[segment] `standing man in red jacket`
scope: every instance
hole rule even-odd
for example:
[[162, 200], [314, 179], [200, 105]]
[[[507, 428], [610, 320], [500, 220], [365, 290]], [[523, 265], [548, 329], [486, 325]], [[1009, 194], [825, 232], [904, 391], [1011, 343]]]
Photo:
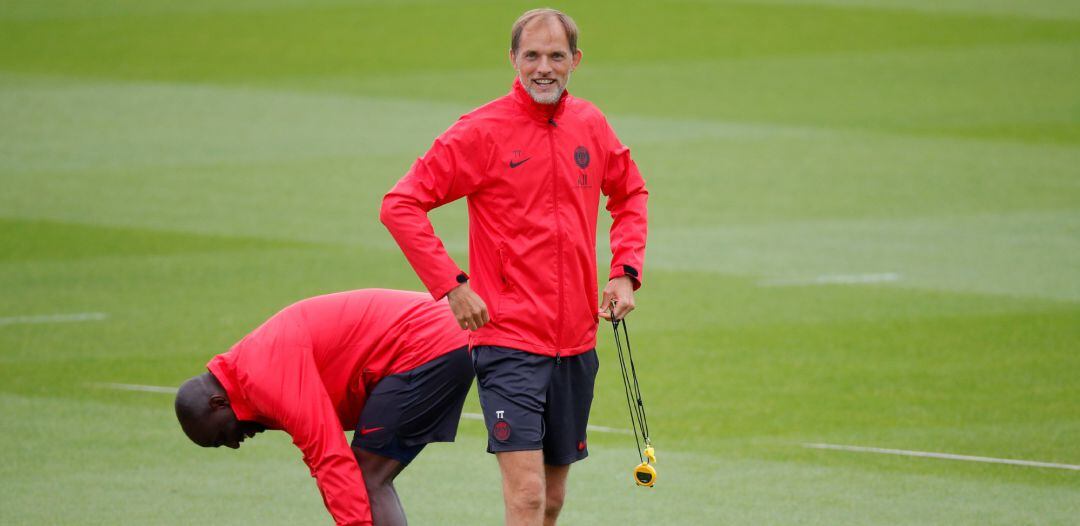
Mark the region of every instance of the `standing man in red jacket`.
[[[460, 327], [469, 329], [481, 403], [489, 432], [488, 451], [496, 454], [502, 475], [507, 524], [519, 525], [554, 524], [562, 507], [570, 464], [587, 456], [586, 428], [598, 363], [595, 351], [598, 318], [623, 317], [634, 308], [634, 291], [640, 286], [645, 247], [647, 190], [637, 167], [597, 107], [568, 94], [564, 88], [583, 55], [577, 47], [577, 26], [567, 15], [549, 8], [525, 12], [512, 26], [510, 59], [517, 73], [510, 93], [465, 115], [442, 134], [383, 199], [381, 218], [434, 298], [447, 296]], [[433, 230], [427, 211], [466, 196], [469, 214], [469, 275], [454, 263]], [[596, 224], [601, 193], [607, 196], [607, 208], [614, 219], [610, 233], [612, 256], [608, 282], [597, 299]]]
[[[457, 326], [446, 301], [434, 301], [425, 293], [369, 289], [326, 295], [304, 300], [284, 309], [232, 347], [231, 351], [216, 356], [207, 364], [208, 372], [190, 379], [180, 387], [175, 402], [176, 414], [186, 435], [199, 446], [239, 448], [241, 442], [266, 429], [280, 429], [290, 434], [315, 479], [327, 509], [340, 525], [405, 525], [405, 516], [393, 484], [394, 478], [415, 458], [427, 443], [454, 440], [464, 400], [472, 382], [473, 371], [467, 347], [467, 333]], [[356, 429], [351, 449], [343, 429]]]

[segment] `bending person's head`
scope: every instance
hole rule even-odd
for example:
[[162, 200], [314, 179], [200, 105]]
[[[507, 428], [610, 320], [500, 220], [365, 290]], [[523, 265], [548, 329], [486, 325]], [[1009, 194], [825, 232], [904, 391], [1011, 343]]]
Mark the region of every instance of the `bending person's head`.
[[216, 447], [225, 446], [235, 449], [246, 439], [266, 428], [258, 423], [238, 420], [230, 404], [227, 393], [218, 380], [210, 373], [205, 373], [189, 379], [180, 386], [174, 404], [177, 418], [185, 434], [195, 443], [203, 447]]

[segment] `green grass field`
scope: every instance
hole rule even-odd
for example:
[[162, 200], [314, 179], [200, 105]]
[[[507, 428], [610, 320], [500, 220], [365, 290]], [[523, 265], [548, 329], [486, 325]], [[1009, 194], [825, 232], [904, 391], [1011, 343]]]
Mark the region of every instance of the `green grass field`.
[[[807, 448], [813, 442], [1080, 465], [1080, 3], [1067, 0], [749, 0], [745, 1], [554, 3], [578, 19], [585, 58], [570, 91], [598, 103], [634, 153], [653, 193], [646, 281], [629, 324], [660, 463], [657, 488], [639, 490], [629, 479], [638, 457], [627, 434], [592, 432], [591, 458], [573, 469], [564, 524], [1076, 524], [1080, 513], [1080, 471]], [[377, 218], [381, 195], [458, 115], [507, 91], [513, 76], [506, 55], [509, 25], [528, 5], [515, 2], [339, 1], [0, 0], [0, 511], [1, 524], [325, 524], [330, 522], [300, 456], [283, 433], [264, 434], [237, 452], [198, 449], [178, 430], [169, 394], [111, 389], [105, 383], [175, 386], [279, 308], [305, 296], [360, 287], [420, 288], [420, 284]], [[478, 421], [463, 420], [457, 444], [431, 446], [398, 482], [413, 524], [497, 524], [503, 517], [497, 470]], [[617, 429], [629, 426], [609, 332], [599, 342], [602, 366], [592, 423]], [[464, 205], [457, 203], [435, 213], [436, 228], [463, 265], [466, 245]], [[474, 393], [465, 411], [478, 412]]]

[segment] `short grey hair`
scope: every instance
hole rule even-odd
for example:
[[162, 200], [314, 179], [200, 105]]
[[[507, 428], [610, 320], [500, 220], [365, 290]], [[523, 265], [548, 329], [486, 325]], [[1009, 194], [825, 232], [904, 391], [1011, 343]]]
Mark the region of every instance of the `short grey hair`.
[[525, 26], [535, 20], [545, 18], [554, 18], [561, 24], [564, 29], [568, 39], [571, 55], [576, 55], [577, 51], [578, 28], [573, 19], [564, 13], [555, 9], [549, 8], [539, 8], [530, 10], [521, 15], [513, 24], [511, 32], [511, 51], [515, 56], [519, 47], [521, 35]]

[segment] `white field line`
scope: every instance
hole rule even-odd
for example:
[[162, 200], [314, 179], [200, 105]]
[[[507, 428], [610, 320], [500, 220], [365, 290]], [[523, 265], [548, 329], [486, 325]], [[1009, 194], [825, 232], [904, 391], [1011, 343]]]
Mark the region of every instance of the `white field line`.
[[634, 435], [635, 433], [631, 430], [620, 428], [615, 428], [604, 426], [592, 425], [588, 425], [587, 428], [588, 431], [592, 431], [604, 433], [620, 434], [627, 435]]
[[808, 448], [884, 454], [929, 458], [1013, 465], [1032, 467], [1050, 468], [1080, 471], [1080, 465], [1076, 465], [1035, 461], [1009, 459], [930, 452], [857, 446], [816, 443], [803, 443], [802, 446]]
[[0, 317], [0, 325], [51, 323], [80, 322], [89, 321], [100, 321], [107, 318], [107, 314], [98, 312], [89, 312], [85, 313], [60, 314], [46, 315], [23, 316], [5, 317]]
[[104, 388], [133, 391], [158, 393], [175, 394], [179, 388], [173, 387], [146, 385], [115, 383], [94, 383], [90, 386]]
[[763, 287], [784, 286], [821, 285], [847, 285], [870, 284], [893, 282], [899, 281], [901, 277], [898, 273], [888, 273], [858, 274], [823, 275], [812, 278], [784, 279], [775, 279], [759, 281], [758, 285]]
[[[116, 383], [93, 383], [92, 386], [102, 388], [133, 391], [172, 394], [177, 393], [177, 387], [132, 384]], [[634, 433], [630, 430], [601, 426], [589, 425], [586, 430], [594, 432], [632, 435]], [[462, 419], [475, 420], [483, 421], [484, 418], [482, 414], [462, 412]]]

